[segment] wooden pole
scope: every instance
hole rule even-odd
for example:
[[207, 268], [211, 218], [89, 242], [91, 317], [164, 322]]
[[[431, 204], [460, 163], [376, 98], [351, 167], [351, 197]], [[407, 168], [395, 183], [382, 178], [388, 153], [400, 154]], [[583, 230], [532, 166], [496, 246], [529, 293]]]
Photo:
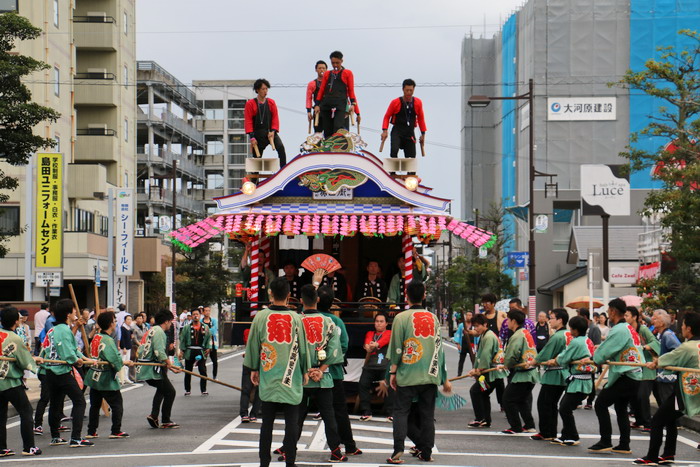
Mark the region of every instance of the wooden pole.
[[598, 390], [602, 383], [610, 367], [606, 366], [602, 370], [601, 374], [595, 384], [594, 390]]
[[254, 144], [253, 146], [255, 154], [255, 157], [260, 158], [261, 156], [261, 155], [258, 148], [257, 144]]
[[276, 152], [276, 148], [274, 142], [274, 132], [272, 135], [268, 134], [268, 140], [274, 152], [275, 150]]
[[386, 140], [382, 140], [380, 145], [379, 152], [382, 152], [384, 147], [385, 141]]
[[[74, 306], [78, 313], [81, 313], [80, 307], [79, 307], [75, 293], [72, 284], [68, 284], [69, 290]], [[87, 350], [89, 347], [89, 342], [88, 337], [83, 324], [80, 325], [80, 330], [84, 346], [84, 350], [88, 351]]]
[[312, 122], [313, 121], [309, 120], [308, 125], [308, 134], [311, 134], [312, 132]]
[[99, 316], [100, 312], [99, 294], [99, 290], [96, 284], [92, 284], [94, 285], [94, 289], [95, 309], [95, 319]]
[[180, 371], [190, 375], [195, 376], [208, 381], [228, 387], [239, 391], [243, 390], [237, 386], [218, 380], [205, 376], [199, 374], [182, 368], [180, 368]]
[[314, 112], [314, 125], [317, 126], [319, 125], [319, 116], [320, 112]]
[[425, 147], [424, 142], [422, 142], [420, 143], [421, 153], [422, 157], [425, 157]]
[[354, 113], [352, 110], [349, 114], [350, 122], [350, 127], [355, 126], [355, 122]]

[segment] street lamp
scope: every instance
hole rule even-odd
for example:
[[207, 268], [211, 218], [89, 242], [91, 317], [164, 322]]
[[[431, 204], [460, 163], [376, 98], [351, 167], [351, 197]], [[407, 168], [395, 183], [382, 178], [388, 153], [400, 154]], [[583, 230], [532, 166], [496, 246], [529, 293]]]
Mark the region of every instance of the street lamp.
[[530, 200], [529, 213], [529, 232], [528, 251], [529, 262], [528, 267], [529, 291], [528, 308], [531, 315], [536, 314], [536, 291], [535, 268], [535, 254], [534, 221], [535, 202], [534, 195], [534, 184], [536, 173], [534, 162], [534, 83], [533, 79], [529, 79], [527, 93], [511, 97], [494, 97], [474, 95], [469, 98], [468, 105], [473, 108], [483, 108], [488, 106], [492, 100], [527, 100], [529, 105], [529, 196]]

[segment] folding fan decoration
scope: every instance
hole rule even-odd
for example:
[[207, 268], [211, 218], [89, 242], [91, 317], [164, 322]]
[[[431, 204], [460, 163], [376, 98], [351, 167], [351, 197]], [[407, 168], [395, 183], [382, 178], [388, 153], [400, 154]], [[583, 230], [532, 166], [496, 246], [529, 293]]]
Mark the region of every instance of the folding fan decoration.
[[341, 265], [336, 259], [329, 255], [325, 254], [313, 254], [304, 260], [301, 266], [305, 269], [311, 272], [315, 272], [318, 270], [322, 270], [324, 275], [335, 271], [341, 269]]

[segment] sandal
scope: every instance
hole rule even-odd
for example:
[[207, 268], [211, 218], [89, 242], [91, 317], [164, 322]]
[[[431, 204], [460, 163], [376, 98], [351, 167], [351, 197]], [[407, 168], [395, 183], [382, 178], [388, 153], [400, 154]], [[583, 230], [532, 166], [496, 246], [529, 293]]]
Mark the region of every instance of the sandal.
[[386, 462], [389, 464], [402, 464], [405, 462], [400, 458], [402, 454], [401, 452], [396, 452], [398, 453], [394, 453], [391, 457], [387, 458]]

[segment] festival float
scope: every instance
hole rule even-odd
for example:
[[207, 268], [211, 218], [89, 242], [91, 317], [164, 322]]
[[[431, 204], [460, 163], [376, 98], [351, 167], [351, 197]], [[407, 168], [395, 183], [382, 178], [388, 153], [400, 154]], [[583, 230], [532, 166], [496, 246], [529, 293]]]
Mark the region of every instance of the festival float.
[[[215, 199], [218, 205], [217, 212], [205, 219], [171, 232], [170, 241], [185, 251], [203, 245], [211, 239], [225, 235], [231, 239], [250, 245], [251, 281], [244, 294], [236, 299], [231, 344], [243, 344], [243, 331], [248, 328], [253, 315], [265, 304], [259, 300], [260, 292], [258, 278], [260, 268], [279, 270], [292, 253], [298, 258], [297, 265], [312, 254], [327, 254], [337, 259], [347, 282], [350, 298], [357, 282], [366, 277], [365, 267], [369, 259], [377, 260], [385, 269], [384, 280], [388, 283], [395, 271], [390, 269], [402, 255], [405, 262], [405, 284], [410, 282], [413, 269], [414, 239], [425, 244], [438, 240], [445, 231], [462, 238], [475, 247], [492, 247], [496, 236], [449, 215], [450, 200], [433, 195], [431, 188], [422, 185], [416, 175], [390, 173], [387, 168], [398, 159], [380, 159], [365, 149], [366, 145], [357, 134], [341, 130], [325, 141], [318, 135], [310, 136], [301, 148], [301, 152], [286, 165], [266, 178], [261, 172], [244, 181], [241, 192]], [[365, 353], [362, 347], [365, 332], [373, 328], [373, 315], [379, 308], [398, 312], [406, 306], [402, 303], [376, 303], [376, 299], [370, 304], [363, 300], [339, 302], [334, 310], [345, 322], [351, 340], [347, 358], [360, 360], [360, 368]], [[309, 246], [306, 250], [284, 250], [290, 240]], [[348, 368], [348, 380], [354, 371]]]

